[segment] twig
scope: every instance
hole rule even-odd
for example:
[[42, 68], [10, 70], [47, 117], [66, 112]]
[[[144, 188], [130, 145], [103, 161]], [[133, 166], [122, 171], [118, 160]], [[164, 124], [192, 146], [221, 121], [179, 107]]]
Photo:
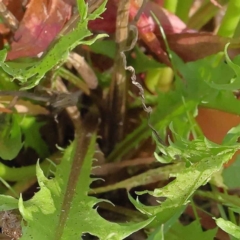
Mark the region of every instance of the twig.
[[[44, 95], [33, 93], [32, 93], [25, 91], [0, 91], [0, 96], [11, 96], [24, 98], [28, 98], [32, 100], [43, 102], [47, 103], [55, 109], [57, 110], [61, 110], [66, 107], [76, 105], [81, 94], [81, 91], [79, 91], [69, 94], [71, 93], [52, 93], [52, 95]], [[13, 102], [12, 105], [10, 102], [10, 106], [12, 106]]]
[[107, 152], [110, 152], [114, 147], [116, 143], [121, 141], [123, 137], [124, 133], [125, 120], [126, 110], [126, 93], [127, 95], [126, 75], [122, 60], [121, 52], [127, 47], [128, 31], [129, 18], [129, 14], [130, 0], [121, 0], [118, 5], [116, 25], [116, 31], [115, 40], [117, 45], [117, 49], [116, 54], [113, 70], [112, 80], [109, 92], [109, 96], [107, 100], [108, 106], [108, 113], [112, 116], [107, 118], [107, 125], [108, 127], [105, 138], [109, 141], [106, 143], [107, 147]]
[[124, 168], [132, 166], [147, 165], [152, 163], [156, 161], [157, 160], [153, 157], [148, 157], [150, 158], [138, 158], [129, 160], [125, 160], [121, 162], [113, 162], [100, 165], [99, 166], [98, 164], [96, 168], [93, 168], [92, 173], [94, 175], [103, 176], [115, 173], [120, 170]]
[[85, 60], [84, 57], [83, 57], [76, 53], [72, 52], [70, 52], [68, 58], [68, 62], [76, 69], [80, 76], [82, 76], [82, 77], [86, 83], [89, 89], [96, 89], [96, 88], [98, 84], [98, 80], [96, 75], [92, 69], [89, 65]]

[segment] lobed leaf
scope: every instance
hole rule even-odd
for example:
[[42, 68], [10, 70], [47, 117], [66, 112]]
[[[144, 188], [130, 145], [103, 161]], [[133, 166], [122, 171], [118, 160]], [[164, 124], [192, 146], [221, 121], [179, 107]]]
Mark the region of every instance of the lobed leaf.
[[[89, 17], [80, 20], [77, 25], [75, 29], [63, 36], [56, 40], [55, 44], [33, 65], [26, 66], [25, 68], [13, 68], [6, 62], [4, 62], [6, 57], [6, 50], [0, 51], [0, 65], [4, 71], [5, 71], [15, 79], [19, 80], [21, 84], [24, 84], [24, 89], [28, 89], [33, 87], [37, 85], [47, 72], [57, 65], [65, 61], [69, 52], [79, 44], [83, 44], [90, 45], [98, 39], [107, 36], [106, 34], [100, 34], [90, 40], [84, 40], [93, 34], [88, 30], [88, 25]], [[99, 9], [90, 15], [90, 19], [99, 17], [99, 16], [105, 9], [106, 0]]]
[[59, 239], [80, 239], [83, 233], [89, 233], [102, 239], [123, 239], [135, 231], [143, 227], [149, 223], [151, 219], [143, 222], [134, 224], [130, 223], [125, 225], [123, 224], [111, 223], [99, 216], [97, 210], [93, 207], [101, 200], [88, 196], [89, 186], [92, 181], [90, 177], [92, 161], [95, 148], [96, 134], [87, 137], [89, 142], [81, 167], [77, 167], [79, 170], [76, 184], [72, 182], [72, 168], [77, 168], [73, 164], [74, 160], [79, 150], [79, 142], [75, 140], [66, 150], [60, 165], [57, 168], [55, 178], [51, 179], [47, 179], [37, 164], [37, 176], [40, 187], [40, 191], [36, 193], [34, 197], [28, 201], [24, 202], [20, 198], [19, 205], [19, 209], [26, 223], [23, 227], [23, 235], [21, 239]]
[[152, 225], [163, 224], [169, 219], [170, 219], [177, 210], [188, 203], [189, 199], [196, 190], [201, 186], [206, 184], [210, 180], [214, 173], [218, 172], [222, 167], [234, 154], [239, 148], [239, 144], [231, 142], [232, 137], [228, 138], [234, 131], [235, 137], [239, 136], [239, 126], [228, 133], [225, 139], [226, 139], [223, 145], [218, 145], [216, 144], [201, 138], [194, 141], [188, 141], [173, 143], [168, 147], [161, 146], [165, 153], [167, 153], [167, 157], [173, 157], [172, 153], [178, 152], [178, 159], [185, 159], [192, 163], [189, 167], [187, 167], [176, 176], [176, 179], [163, 188], [156, 189], [152, 192], [147, 191], [141, 192], [141, 194], [148, 193], [156, 197], [160, 197], [164, 199], [161, 205], [152, 207], [145, 206], [139, 202], [130, 197], [131, 202], [142, 212], [150, 216], [157, 216]]

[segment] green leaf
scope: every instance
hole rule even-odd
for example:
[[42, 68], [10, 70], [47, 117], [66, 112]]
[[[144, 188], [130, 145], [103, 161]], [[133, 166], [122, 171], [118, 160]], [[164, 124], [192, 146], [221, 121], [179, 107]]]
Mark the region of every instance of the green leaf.
[[215, 219], [217, 226], [229, 234], [233, 236], [238, 239], [240, 239], [240, 227], [236, 225], [230, 221], [225, 220], [222, 218], [217, 218], [219, 219]]
[[232, 210], [238, 212], [240, 211], [240, 206], [239, 197], [236, 195], [231, 195], [227, 194], [227, 192], [222, 193], [218, 192], [214, 192], [208, 191], [197, 190], [196, 193], [197, 196], [200, 196], [211, 200], [216, 201], [226, 206], [231, 207]]
[[239, 175], [240, 169], [240, 157], [239, 154], [237, 158], [229, 167], [225, 168], [222, 174], [223, 178], [224, 178], [224, 182], [230, 189], [235, 188], [239, 188], [240, 186], [240, 173]]
[[[229, 145], [218, 145], [210, 141], [203, 137], [189, 141], [179, 136], [176, 138], [178, 138], [175, 142], [171, 142], [170, 146], [166, 148], [166, 147], [160, 144], [158, 145], [159, 151], [163, 153], [163, 154], [162, 158], [166, 158], [165, 162], [166, 161], [169, 162], [172, 160], [180, 159], [192, 163], [200, 161], [204, 158], [206, 158], [216, 153], [217, 155], [221, 150], [224, 154], [225, 152], [227, 153], [229, 149]], [[239, 145], [234, 144], [235, 148], [234, 149]], [[174, 135], [178, 135], [175, 132]]]
[[22, 142], [22, 138], [21, 129], [19, 123], [21, 119], [18, 115], [14, 114], [9, 115], [3, 114], [1, 114], [0, 117], [0, 157], [5, 160], [11, 160], [17, 156], [23, 145]]
[[25, 116], [21, 122], [21, 127], [22, 133], [24, 137], [24, 147], [26, 148], [30, 147], [34, 149], [38, 154], [41, 158], [45, 158], [45, 157], [49, 156], [49, 152], [47, 144], [46, 144], [42, 138], [40, 132], [40, 128], [45, 124], [42, 122], [37, 122], [35, 117], [31, 116]]
[[148, 240], [157, 240], [164, 239], [165, 234], [166, 234], [178, 220], [181, 215], [184, 211], [186, 207], [184, 206], [178, 210], [165, 224], [161, 226], [156, 228], [154, 232], [148, 237]]
[[[34, 65], [30, 64], [30, 66], [23, 68], [14, 68], [4, 61], [6, 53], [6, 50], [0, 51], [0, 65], [4, 71], [5, 71], [15, 79], [19, 80], [21, 84], [25, 84], [24, 85], [23, 89], [28, 89], [36, 86], [49, 70], [56, 66], [65, 61], [69, 52], [74, 49], [77, 45], [81, 44], [90, 45], [98, 39], [107, 36], [106, 34], [100, 34], [90, 40], [85, 40], [86, 38], [91, 36], [93, 34], [87, 29], [88, 21], [97, 18], [105, 9], [106, 0], [96, 11], [84, 19], [81, 19], [76, 27], [70, 32], [63, 36], [59, 37], [46, 53], [42, 56], [40, 60], [36, 63]], [[84, 1], [79, 1], [79, 6], [82, 10], [81, 9], [83, 15], [85, 11], [84, 8], [86, 8]]]
[[[219, 90], [212, 87], [207, 83], [211, 82], [224, 84], [229, 82], [234, 76], [234, 72], [230, 66], [222, 61], [217, 61], [218, 56], [211, 56], [194, 62], [184, 63], [176, 54], [172, 53], [174, 56], [175, 65], [182, 76], [182, 79], [177, 78], [174, 89], [166, 93], [159, 92], [157, 97], [149, 103], [152, 105], [156, 105], [150, 120], [152, 125], [159, 133], [163, 140], [165, 139], [166, 129], [171, 122], [174, 128], [178, 133], [179, 136], [186, 138], [193, 129], [196, 123], [190, 121], [195, 117], [197, 108], [199, 105], [233, 113], [240, 114], [240, 102], [234, 95], [232, 91], [226, 90]], [[108, 157], [108, 161], [113, 161], [119, 159], [128, 153], [138, 145], [142, 141], [151, 135], [151, 131], [148, 126], [146, 121], [144, 120], [140, 126], [134, 131], [129, 134], [123, 141], [116, 145], [114, 150]], [[164, 159], [167, 161], [170, 159]], [[238, 61], [240, 62], [240, 57]]]
[[[183, 93], [182, 93], [185, 99], [196, 99], [200, 105], [207, 107], [213, 108], [237, 114], [240, 114], [240, 101], [234, 96], [232, 91], [232, 87], [227, 85], [231, 85], [231, 81], [234, 77], [234, 72], [232, 68], [227, 64], [223, 61], [217, 61], [218, 56], [214, 55], [194, 62], [184, 63], [178, 56], [174, 54], [175, 64], [178, 70], [181, 74], [183, 78], [186, 82], [186, 84], [183, 84], [181, 79], [176, 82], [182, 89]], [[226, 87], [220, 88], [215, 86], [226, 85]], [[237, 58], [236, 61], [237, 63], [240, 62]]]
[[87, 3], [86, 5], [84, 0], [77, 0], [77, 3], [79, 15], [81, 19], [81, 21], [85, 20], [87, 18], [88, 10], [88, 5]]
[[133, 58], [129, 58], [128, 65], [130, 65], [133, 67], [134, 67], [136, 73], [140, 73], [145, 72], [148, 70], [152, 69], [156, 69], [161, 67], [164, 66], [157, 61], [152, 58], [149, 57], [145, 54], [137, 47], [136, 46], [134, 50], [135, 54], [135, 57]]
[[[186, 101], [183, 105], [182, 101], [182, 97], [181, 93], [174, 91], [170, 91], [167, 93], [159, 93], [157, 100], [158, 104], [151, 115], [151, 119], [150, 120], [155, 129], [159, 131], [159, 133], [164, 140], [165, 136], [166, 129], [171, 122], [175, 121], [175, 119], [181, 119], [183, 126], [188, 128], [189, 132], [191, 125], [188, 124], [186, 111], [193, 113], [196, 111], [197, 102], [195, 100], [191, 101]], [[151, 130], [148, 125], [146, 118], [137, 129], [128, 135], [124, 140], [117, 144], [114, 150], [108, 157], [108, 161], [115, 161], [123, 156], [138, 145], [138, 143], [147, 138], [152, 134]]]
[[0, 51], [0, 62], [4, 62], [6, 60], [7, 54], [7, 49], [4, 49]]
[[240, 134], [240, 125], [237, 126], [229, 130], [227, 134], [224, 138], [222, 142], [223, 145], [229, 145], [227, 144], [231, 145], [234, 144], [238, 141]]
[[18, 200], [10, 196], [4, 195], [0, 195], [0, 211], [4, 211], [16, 209], [18, 208]]
[[[163, 181], [168, 180], [170, 175], [176, 174], [180, 171], [179, 170], [184, 168], [184, 163], [180, 162], [179, 163], [168, 165], [154, 169], [149, 170], [138, 175], [134, 176], [130, 178], [110, 185], [92, 189], [93, 190], [89, 193], [96, 193], [94, 194], [111, 191], [122, 188], [127, 188], [125, 189], [129, 190], [135, 187], [142, 186], [160, 181]], [[161, 172], [161, 174], [158, 173]]]
[[210, 240], [214, 239], [215, 236], [217, 231], [217, 228], [206, 231], [203, 231], [201, 225], [198, 221], [195, 221], [186, 226], [184, 226], [178, 222], [171, 228], [165, 236], [165, 239], [178, 240], [183, 240], [181, 239], [188, 240], [193, 240], [191, 239], [198, 240]]
[[[221, 69], [220, 68], [218, 65], [218, 69], [221, 71], [218, 73], [222, 73], [221, 78], [219, 75], [219, 78], [214, 81], [215, 79], [210, 78], [208, 81], [208, 83], [211, 87], [216, 89], [219, 90], [227, 90], [232, 91], [240, 88], [240, 68], [238, 65], [231, 61], [231, 60], [228, 55], [227, 50], [227, 48], [229, 44], [228, 43], [225, 47], [224, 51], [227, 64], [228, 68], [233, 70], [233, 71], [236, 75], [237, 76], [233, 78], [230, 78], [226, 71], [225, 73], [223, 70], [227, 70], [226, 65], [222, 64], [221, 65], [225, 67]], [[225, 84], [219, 84], [219, 82], [225, 82]]]
[[[80, 140], [84, 142], [89, 141], [88, 148], [83, 156], [78, 154], [79, 143], [76, 139], [66, 150], [60, 165], [57, 168], [55, 178], [47, 180], [38, 164], [37, 169], [37, 177], [41, 190], [35, 194], [33, 198], [25, 202], [20, 198], [19, 205], [19, 209], [27, 224], [23, 226], [23, 235], [22, 240], [34, 238], [34, 240], [51, 239], [80, 239], [83, 233], [89, 233], [102, 239], [123, 239], [135, 231], [143, 227], [149, 223], [152, 219], [139, 223], [119, 224], [109, 222], [101, 217], [94, 207], [100, 200], [88, 195], [89, 186], [92, 181], [90, 177], [92, 161], [95, 149], [96, 134], [93, 134], [89, 140]], [[76, 186], [72, 179], [72, 165], [76, 155], [78, 157], [82, 157], [83, 164], [79, 168], [79, 174], [74, 176], [77, 178]], [[68, 198], [73, 194], [72, 198]], [[75, 170], [78, 168], [74, 166]]]
[[240, 67], [236, 64], [232, 62], [228, 55], [227, 49], [230, 44], [229, 42], [228, 45], [227, 43], [224, 49], [225, 57], [228, 64], [233, 70], [238, 78], [239, 76], [240, 78]]
[[[239, 148], [239, 144], [231, 141], [225, 142], [225, 145], [218, 145], [203, 138], [200, 138], [193, 141], [184, 140], [174, 143], [170, 143], [169, 147], [160, 146], [161, 148], [166, 155], [166, 157], [175, 157], [177, 153], [178, 159], [188, 160], [192, 164], [177, 174], [176, 179], [163, 188], [158, 189], [156, 188], [153, 192], [145, 191], [138, 194], [142, 194], [148, 193], [156, 197], [162, 197], [167, 199], [162, 202], [160, 206], [148, 207], [135, 200], [130, 197], [131, 202], [142, 212], [150, 216], [157, 216], [153, 223], [153, 227], [156, 224], [164, 224], [169, 219], [170, 219], [177, 210], [188, 203], [189, 199], [200, 186], [205, 185], [210, 180], [212, 176], [222, 168], [223, 164], [229, 160]], [[229, 133], [236, 132], [235, 134], [239, 136], [239, 132], [234, 130]], [[229, 139], [227, 135], [226, 139]]]
[[13, 81], [12, 83], [12, 78], [2, 69], [0, 69], [0, 80], [1, 78], [0, 85], [0, 90], [17, 90], [18, 88], [18, 87]]
[[96, 10], [88, 16], [88, 20], [94, 20], [98, 18], [102, 18], [99, 16], [106, 10], [106, 6], [107, 0], [104, 0], [102, 4], [96, 8]]
[[116, 43], [114, 41], [110, 40], [104, 40], [102, 41], [97, 41], [92, 44], [89, 48], [94, 52], [98, 54], [104, 55], [112, 59], [114, 59], [116, 52]]

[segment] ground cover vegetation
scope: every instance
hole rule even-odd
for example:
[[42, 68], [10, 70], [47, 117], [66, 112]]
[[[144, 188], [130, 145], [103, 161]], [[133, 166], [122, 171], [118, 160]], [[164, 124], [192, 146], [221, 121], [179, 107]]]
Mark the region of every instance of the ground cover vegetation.
[[239, 99], [240, 79], [240, 2], [236, 0], [107, 0], [2, 0], [0, 4], [0, 148], [0, 213], [1, 239], [46, 240], [102, 239], [107, 240], [138, 239], [161, 240], [214, 239], [240, 239], [240, 203], [239, 199], [240, 177], [239, 139], [240, 135], [240, 103]]

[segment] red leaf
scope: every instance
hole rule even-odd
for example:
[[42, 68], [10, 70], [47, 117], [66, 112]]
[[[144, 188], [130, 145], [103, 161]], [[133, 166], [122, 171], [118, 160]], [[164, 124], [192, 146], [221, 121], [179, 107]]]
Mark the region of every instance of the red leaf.
[[13, 43], [11, 45], [11, 50], [8, 54], [7, 60], [10, 60], [22, 57], [33, 57], [42, 52], [45, 51], [48, 46], [51, 42], [56, 36], [63, 27], [66, 22], [70, 17], [71, 13], [71, 6], [65, 2], [61, 0], [32, 0], [27, 7], [27, 10], [21, 23], [19, 28], [15, 34]]
[[117, 5], [117, 0], [110, 0], [107, 2], [106, 9], [106, 10], [101, 16], [102, 19], [99, 18], [93, 21], [90, 21], [88, 25], [91, 30], [96, 31], [103, 31], [107, 33], [113, 33], [115, 32], [116, 24]]
[[[147, 2], [145, 6], [137, 24], [138, 28], [139, 26], [139, 31], [158, 31], [159, 28], [157, 24], [153, 18], [151, 12], [154, 14], [159, 21], [166, 34], [178, 33], [185, 32], [193, 32], [193, 30], [187, 28], [186, 24], [179, 18], [175, 15], [169, 12], [157, 4], [153, 2]], [[134, 0], [131, 0], [130, 17], [130, 19], [134, 19], [140, 7]], [[144, 30], [141, 29], [143, 28]]]
[[[216, 35], [212, 35], [211, 33], [202, 33], [198, 32], [196, 33], [189, 33], [171, 34], [167, 35], [167, 41], [171, 50], [178, 54], [185, 62], [191, 61], [195, 61], [198, 59], [204, 58], [204, 57], [215, 54], [221, 51], [223, 51], [224, 48], [227, 43], [233, 41], [230, 39], [221, 37]], [[161, 37], [159, 37], [159, 38], [162, 44], [163, 47], [164, 45], [163, 41]]]
[[[161, 34], [159, 28], [153, 20], [151, 14], [152, 11], [160, 22], [163, 29], [166, 35], [168, 44], [169, 44], [171, 50], [178, 54], [184, 61], [194, 61], [219, 52], [223, 50], [225, 46], [228, 42], [232, 43], [230, 47], [239, 48], [240, 41], [237, 39], [231, 39], [218, 36], [214, 35], [210, 33], [197, 32], [193, 30], [187, 28], [185, 24], [176, 16], [170, 13], [163, 9], [154, 2], [148, 2], [144, 8], [144, 11], [141, 15], [137, 24], [139, 35], [146, 45], [151, 51], [159, 60], [167, 65], [171, 65], [170, 64], [168, 57], [166, 53], [165, 43], [164, 42]], [[137, 13], [139, 6], [132, 0], [130, 12], [130, 18], [133, 19]], [[236, 54], [237, 50], [233, 50], [231, 54]]]
[[[186, 26], [186, 24], [182, 21], [175, 15], [160, 7], [157, 3], [152, 2], [148, 2], [144, 7], [143, 11], [137, 24], [139, 31], [153, 31], [158, 27], [152, 17], [150, 10], [154, 13], [161, 23], [166, 33], [175, 33], [185, 31], [190, 31]], [[116, 24], [117, 5], [119, 0], [109, 0], [106, 7], [107, 9], [102, 15], [102, 19], [98, 19], [90, 22], [89, 27], [93, 30], [104, 31], [108, 33], [114, 33]], [[137, 13], [140, 7], [136, 1], [131, 0], [130, 4], [130, 8], [129, 12], [130, 20], [133, 20]]]

